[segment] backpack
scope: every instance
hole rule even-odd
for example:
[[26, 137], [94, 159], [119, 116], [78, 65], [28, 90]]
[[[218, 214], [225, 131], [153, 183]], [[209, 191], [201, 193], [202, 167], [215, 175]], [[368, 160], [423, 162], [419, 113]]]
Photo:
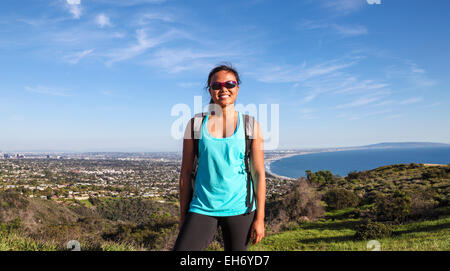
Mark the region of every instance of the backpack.
[[[248, 209], [248, 214], [251, 211], [255, 200], [257, 180], [255, 171], [253, 165], [253, 161], [251, 153], [251, 148], [254, 138], [254, 124], [255, 118], [249, 115], [244, 114], [245, 140], [245, 155], [244, 160], [245, 164], [245, 168], [247, 175], [247, 192], [246, 205]], [[198, 167], [198, 154], [199, 156], [198, 145], [199, 140], [201, 137], [201, 128], [207, 112], [196, 113], [191, 122], [191, 135], [194, 141], [194, 158], [193, 169], [191, 175], [191, 181], [193, 192], [193, 197], [195, 194], [195, 183], [196, 175]], [[253, 188], [253, 197], [250, 196]]]

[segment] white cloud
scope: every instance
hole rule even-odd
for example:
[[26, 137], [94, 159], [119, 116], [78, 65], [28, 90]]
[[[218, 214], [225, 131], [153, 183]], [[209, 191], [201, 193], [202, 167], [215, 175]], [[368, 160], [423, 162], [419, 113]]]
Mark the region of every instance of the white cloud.
[[352, 93], [359, 91], [364, 91], [369, 90], [380, 89], [384, 88], [389, 85], [388, 84], [375, 82], [372, 80], [366, 80], [360, 81], [354, 77], [347, 78], [349, 79], [343, 81], [341, 85], [333, 92], [333, 94]]
[[419, 102], [423, 100], [423, 98], [421, 97], [414, 97], [407, 99], [400, 102], [398, 103], [401, 105], [411, 104]]
[[94, 50], [92, 49], [88, 49], [90, 50], [86, 50], [72, 54], [63, 57], [64, 61], [65, 60], [71, 64], [76, 64], [82, 59], [92, 54]]
[[112, 24], [109, 17], [106, 15], [102, 13], [96, 17], [96, 22], [98, 26], [102, 28], [108, 26], [112, 26]]
[[335, 106], [336, 109], [341, 109], [346, 108], [357, 107], [369, 104], [379, 100], [390, 93], [387, 91], [378, 91], [380, 92], [372, 93], [370, 93], [372, 94], [361, 97], [360, 97], [348, 103]]
[[120, 6], [130, 6], [148, 4], [156, 4], [165, 2], [167, 0], [93, 0], [96, 2], [113, 5]]
[[157, 20], [169, 23], [174, 22], [175, 20], [173, 16], [173, 15], [162, 13], [152, 12], [150, 13], [146, 13], [139, 16], [137, 20], [137, 24], [140, 25], [146, 25], [151, 21]]
[[368, 30], [365, 26], [359, 25], [342, 25], [340, 24], [317, 21], [308, 20], [304, 20], [302, 23], [298, 24], [298, 28], [305, 30], [329, 29], [333, 31], [337, 34], [343, 37], [348, 37], [364, 35], [368, 34]]
[[177, 30], [172, 29], [157, 37], [149, 38], [146, 29], [137, 29], [136, 34], [137, 44], [133, 44], [128, 47], [116, 50], [106, 55], [109, 59], [106, 64], [108, 65], [133, 58], [146, 52], [148, 49], [153, 48], [161, 44], [166, 42], [183, 36], [183, 33]]
[[285, 83], [300, 82], [316, 77], [322, 76], [333, 73], [354, 65], [358, 62], [356, 61], [341, 62], [337, 60], [333, 60], [321, 63], [308, 67], [304, 61], [301, 65], [289, 66], [277, 66], [269, 68], [264, 71], [256, 73], [259, 75], [258, 80], [263, 82], [270, 83]]
[[401, 78], [406, 79], [409, 83], [415, 87], [424, 88], [428, 88], [434, 86], [439, 83], [437, 81], [428, 77], [426, 70], [422, 68], [411, 60], [401, 60], [405, 63], [399, 67], [395, 65], [389, 66], [386, 70], [386, 78]]
[[81, 4], [81, 0], [66, 0], [67, 5], [71, 14], [72, 14], [73, 18], [78, 19], [81, 17], [82, 11]]
[[366, 0], [369, 5], [377, 4], [377, 5], [381, 4], [381, 0]]
[[301, 100], [301, 103], [306, 103], [311, 101], [318, 96], [316, 95], [318, 94], [310, 94], [308, 95]]
[[171, 73], [177, 73], [182, 71], [191, 70], [209, 70], [214, 63], [226, 57], [230, 57], [238, 55], [238, 53], [229, 50], [211, 51], [201, 50], [194, 51], [191, 49], [170, 49], [164, 48], [155, 53], [154, 57], [147, 62], [148, 64], [157, 66], [163, 68], [167, 71]]
[[331, 27], [337, 31], [337, 33], [343, 36], [356, 36], [368, 34], [368, 31], [366, 27], [364, 26], [358, 25], [354, 26], [342, 25], [332, 24]]
[[345, 15], [358, 11], [364, 7], [364, 1], [362, 0], [322, 0], [322, 6], [332, 11], [337, 15]]
[[373, 105], [374, 106], [378, 107], [379, 106], [383, 106], [390, 105], [396, 102], [393, 100], [384, 100], [386, 101], [382, 101], [378, 103]]

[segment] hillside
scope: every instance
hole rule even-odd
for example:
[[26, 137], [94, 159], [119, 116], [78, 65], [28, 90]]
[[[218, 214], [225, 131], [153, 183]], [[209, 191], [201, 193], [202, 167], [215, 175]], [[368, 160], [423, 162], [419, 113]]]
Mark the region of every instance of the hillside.
[[[326, 211], [325, 215], [313, 220], [306, 212], [293, 219], [286, 219], [279, 225], [268, 222], [265, 229], [270, 233], [261, 243], [249, 247], [249, 250], [281, 251], [306, 250], [367, 250], [368, 241], [373, 239], [380, 242], [382, 250], [450, 250], [450, 165], [400, 164], [380, 167], [372, 170], [351, 173], [345, 178], [334, 176], [330, 171], [308, 172], [308, 182], [312, 184], [320, 195], [324, 207]], [[290, 207], [279, 203], [277, 209], [285, 209]], [[301, 206], [309, 203], [298, 200], [296, 205]], [[291, 192], [284, 197], [293, 197]], [[361, 240], [361, 234], [367, 236]], [[274, 226], [278, 226], [276, 230], [272, 230]], [[269, 202], [268, 206], [269, 212], [271, 207]]]
[[78, 240], [84, 250], [105, 250], [115, 249], [122, 250], [151, 249], [162, 250], [168, 248], [166, 243], [174, 233], [178, 220], [176, 216], [177, 212], [176, 206], [169, 204], [163, 204], [149, 200], [135, 199], [98, 199], [82, 202], [78, 201], [58, 202], [36, 198], [28, 198], [16, 193], [0, 192], [0, 250], [18, 250], [38, 248], [53, 250], [65, 250], [66, 243], [71, 240]]
[[[369, 233], [377, 233], [377, 229], [388, 229], [387, 234], [375, 239], [381, 241], [384, 249], [395, 250], [449, 250], [450, 206], [450, 166], [426, 166], [422, 164], [401, 164], [381, 167], [371, 170], [351, 173], [345, 178], [334, 176], [330, 171], [309, 172], [308, 177], [285, 183], [284, 194], [274, 195], [266, 200], [266, 236], [261, 243], [255, 246], [251, 245], [248, 250], [365, 250], [366, 240], [355, 239], [355, 235], [368, 220], [376, 221], [375, 226], [380, 227]], [[176, 203], [160, 203], [149, 199], [133, 198], [92, 198], [87, 201], [73, 201], [60, 202], [36, 198], [28, 198], [16, 193], [0, 192], [0, 250], [66, 250], [66, 243], [70, 240], [79, 240], [82, 250], [170, 250], [178, 233], [178, 208]], [[220, 230], [207, 250], [223, 250], [222, 240]]]

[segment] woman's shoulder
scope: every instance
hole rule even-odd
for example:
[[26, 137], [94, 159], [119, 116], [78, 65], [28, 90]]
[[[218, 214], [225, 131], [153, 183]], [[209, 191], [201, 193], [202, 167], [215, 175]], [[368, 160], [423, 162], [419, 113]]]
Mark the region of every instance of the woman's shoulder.
[[185, 139], [191, 139], [195, 138], [195, 134], [194, 136], [193, 132], [197, 132], [200, 133], [201, 129], [201, 125], [203, 122], [204, 117], [209, 113], [207, 112], [200, 112], [200, 113], [193, 114], [195, 115], [188, 121], [185, 131]]
[[249, 114], [241, 113], [244, 121], [244, 124], [247, 134], [251, 136], [249, 137], [254, 137], [251, 135], [256, 135], [260, 128], [260, 126], [258, 122], [255, 117]]

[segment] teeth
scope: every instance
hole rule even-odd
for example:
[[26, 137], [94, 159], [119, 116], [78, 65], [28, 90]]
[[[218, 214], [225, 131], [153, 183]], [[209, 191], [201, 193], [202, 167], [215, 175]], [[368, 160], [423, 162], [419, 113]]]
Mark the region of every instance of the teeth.
[[222, 95], [218, 97], [221, 97], [219, 98], [229, 97], [229, 95]]

